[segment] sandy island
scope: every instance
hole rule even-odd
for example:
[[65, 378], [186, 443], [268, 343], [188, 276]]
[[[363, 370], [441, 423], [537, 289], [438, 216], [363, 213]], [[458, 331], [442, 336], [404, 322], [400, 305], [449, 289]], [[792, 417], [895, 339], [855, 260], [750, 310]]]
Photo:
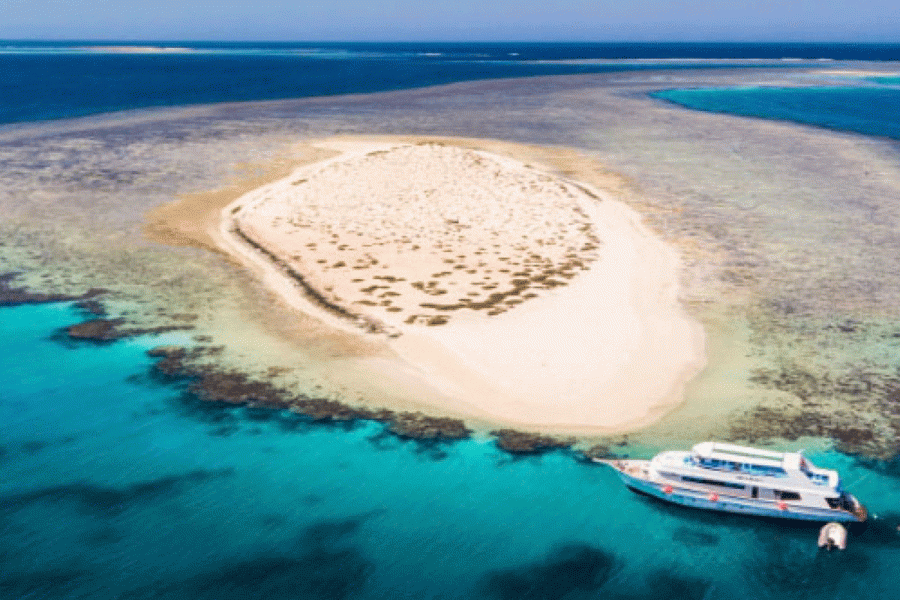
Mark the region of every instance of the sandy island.
[[[440, 401], [429, 400], [431, 410], [535, 430], [595, 433], [632, 429], [654, 421], [681, 402], [685, 384], [705, 366], [703, 328], [686, 314], [679, 303], [679, 254], [642, 225], [640, 215], [614, 197], [614, 191], [558, 175], [554, 167], [521, 162], [503, 154], [535, 156], [535, 152], [502, 153], [510, 144], [484, 142], [495, 154], [463, 141], [404, 138], [339, 138], [306, 145], [307, 162], [267, 184], [218, 196], [219, 220], [211, 219], [209, 211], [175, 210], [162, 215], [152, 227], [206, 232], [201, 246], [213, 245], [252, 269], [283, 301], [331, 326], [381, 340], [390, 350], [389, 357], [362, 358], [374, 376], [389, 378], [396, 385], [437, 390]], [[552, 165], [552, 149], [543, 156]]]

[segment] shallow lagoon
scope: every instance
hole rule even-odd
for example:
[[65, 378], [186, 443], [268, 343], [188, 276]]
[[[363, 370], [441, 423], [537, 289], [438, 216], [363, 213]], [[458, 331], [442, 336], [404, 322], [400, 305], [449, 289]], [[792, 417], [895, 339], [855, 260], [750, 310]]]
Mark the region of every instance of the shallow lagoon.
[[656, 92], [653, 96], [693, 109], [772, 119], [779, 119], [868, 135], [900, 139], [900, 90], [889, 85], [900, 82], [897, 78], [871, 78], [886, 86], [865, 86], [792, 88], [762, 87], [712, 89], [675, 89]]

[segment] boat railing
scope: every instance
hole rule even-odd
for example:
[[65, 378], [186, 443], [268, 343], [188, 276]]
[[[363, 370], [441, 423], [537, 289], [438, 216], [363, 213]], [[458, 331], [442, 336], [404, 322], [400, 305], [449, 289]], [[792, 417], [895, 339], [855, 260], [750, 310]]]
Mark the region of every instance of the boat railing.
[[615, 469], [623, 473], [635, 476], [642, 476], [646, 477], [648, 473], [648, 465], [647, 461], [637, 461], [618, 459], [600, 459], [594, 458], [593, 461], [610, 466]]
[[682, 481], [673, 481], [667, 485], [673, 492], [684, 491], [704, 495], [714, 495], [721, 499], [747, 500], [749, 496], [738, 494], [735, 490], [727, 488], [717, 489], [713, 489], [708, 486], [698, 485]]
[[696, 461], [692, 461], [689, 463], [703, 469], [722, 472], [741, 473], [757, 476], [771, 477], [776, 478], [784, 478], [788, 477], [787, 472], [783, 469], [775, 467], [762, 466], [742, 463], [735, 463], [715, 464], [702, 460]]

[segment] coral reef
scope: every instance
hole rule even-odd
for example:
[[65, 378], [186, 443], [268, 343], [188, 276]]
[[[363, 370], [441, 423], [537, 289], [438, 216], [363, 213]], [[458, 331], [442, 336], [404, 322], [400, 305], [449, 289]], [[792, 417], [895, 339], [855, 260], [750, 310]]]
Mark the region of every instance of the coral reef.
[[70, 339], [103, 343], [125, 338], [149, 334], [159, 334], [179, 330], [188, 330], [194, 328], [189, 325], [166, 325], [151, 327], [123, 327], [127, 322], [121, 318], [113, 319], [97, 318], [66, 327], [65, 331]]
[[47, 293], [30, 291], [25, 287], [12, 287], [12, 281], [18, 277], [18, 273], [13, 272], [0, 274], [0, 307], [27, 304], [36, 304], [79, 300], [80, 301], [87, 301], [105, 293], [106, 290], [99, 288], [92, 288], [80, 295], [74, 295], [55, 293]]
[[305, 416], [314, 421], [336, 421], [369, 420], [385, 423], [389, 431], [402, 438], [437, 441], [467, 439], [472, 433], [461, 420], [443, 417], [431, 417], [421, 413], [403, 412], [354, 406], [333, 400], [308, 397], [291, 393], [266, 382], [255, 380], [242, 373], [223, 369], [200, 359], [208, 359], [221, 349], [214, 347], [198, 347], [190, 349], [176, 346], [164, 346], [149, 350], [148, 355], [159, 359], [154, 366], [156, 373], [171, 379], [191, 379], [187, 391], [204, 401], [246, 405], [281, 410], [287, 409]]
[[497, 437], [496, 445], [501, 449], [512, 454], [538, 454], [550, 451], [571, 448], [577, 441], [573, 438], [560, 438], [544, 435], [519, 431], [511, 429], [501, 429], [490, 432]]

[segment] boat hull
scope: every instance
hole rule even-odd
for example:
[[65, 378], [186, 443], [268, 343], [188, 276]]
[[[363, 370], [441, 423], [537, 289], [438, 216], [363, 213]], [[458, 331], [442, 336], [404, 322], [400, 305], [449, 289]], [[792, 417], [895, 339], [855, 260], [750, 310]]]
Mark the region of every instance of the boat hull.
[[862, 520], [852, 513], [844, 511], [801, 506], [785, 503], [782, 508], [775, 502], [717, 494], [671, 486], [665, 482], [655, 481], [642, 477], [648, 473], [638, 465], [647, 461], [620, 461], [619, 465], [608, 463], [616, 472], [625, 485], [632, 491], [653, 497], [666, 502], [698, 509], [761, 517], [822, 522], [858, 522]]

